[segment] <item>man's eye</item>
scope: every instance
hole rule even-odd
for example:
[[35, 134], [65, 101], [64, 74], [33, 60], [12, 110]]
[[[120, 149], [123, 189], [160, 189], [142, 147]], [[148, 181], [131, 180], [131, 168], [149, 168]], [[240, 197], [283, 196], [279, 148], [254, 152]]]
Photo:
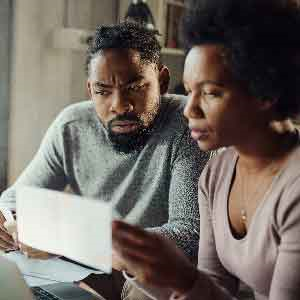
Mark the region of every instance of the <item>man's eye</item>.
[[95, 94], [102, 95], [108, 95], [111, 93], [109, 91], [103, 90], [95, 90]]

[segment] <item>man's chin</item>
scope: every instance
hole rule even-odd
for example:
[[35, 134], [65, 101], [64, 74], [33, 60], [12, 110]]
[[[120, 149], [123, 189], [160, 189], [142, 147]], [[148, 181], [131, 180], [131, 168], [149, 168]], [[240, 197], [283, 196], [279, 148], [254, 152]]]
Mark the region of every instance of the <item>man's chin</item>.
[[146, 143], [150, 135], [151, 130], [144, 130], [142, 131], [138, 129], [125, 133], [118, 133], [112, 130], [110, 131], [109, 136], [110, 141], [114, 149], [119, 152], [124, 153], [130, 153], [134, 151], [138, 151], [142, 149]]

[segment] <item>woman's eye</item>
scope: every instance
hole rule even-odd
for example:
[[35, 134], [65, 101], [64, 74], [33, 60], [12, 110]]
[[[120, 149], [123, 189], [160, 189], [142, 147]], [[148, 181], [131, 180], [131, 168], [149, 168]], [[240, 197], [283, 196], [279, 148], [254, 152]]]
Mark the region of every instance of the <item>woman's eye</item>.
[[202, 94], [204, 97], [208, 99], [219, 98], [223, 95], [222, 94], [221, 92], [213, 92], [203, 91]]

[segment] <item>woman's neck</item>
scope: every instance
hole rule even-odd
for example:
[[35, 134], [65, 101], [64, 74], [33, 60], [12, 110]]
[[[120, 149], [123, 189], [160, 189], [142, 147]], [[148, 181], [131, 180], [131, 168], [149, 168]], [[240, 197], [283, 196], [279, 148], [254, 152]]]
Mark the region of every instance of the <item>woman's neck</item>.
[[288, 121], [274, 122], [264, 128], [260, 128], [252, 135], [247, 138], [247, 141], [239, 145], [235, 146], [236, 149], [239, 154], [239, 163], [240, 167], [247, 169], [249, 172], [254, 173], [262, 171], [271, 164], [278, 163], [280, 165], [285, 162], [289, 155], [296, 145], [298, 140], [298, 134], [295, 127], [290, 120], [286, 120]]

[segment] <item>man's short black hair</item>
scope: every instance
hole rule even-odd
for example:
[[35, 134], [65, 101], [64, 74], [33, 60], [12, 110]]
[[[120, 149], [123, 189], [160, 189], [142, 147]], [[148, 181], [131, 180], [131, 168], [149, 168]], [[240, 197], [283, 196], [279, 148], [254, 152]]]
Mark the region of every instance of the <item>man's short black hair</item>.
[[134, 22], [125, 22], [113, 25], [97, 27], [94, 36], [90, 40], [86, 60], [86, 70], [89, 75], [90, 60], [102, 50], [107, 49], [132, 49], [140, 52], [141, 60], [147, 63], [152, 63], [160, 65], [161, 53], [161, 47], [156, 37], [158, 33], [157, 31], [148, 29], [144, 26]]
[[241, 81], [247, 88], [249, 93], [259, 99], [276, 99], [278, 113], [282, 118], [298, 116], [300, 111], [300, 10], [296, 0], [190, 0], [183, 22], [183, 35], [188, 48], [199, 45], [208, 44], [221, 44], [224, 48], [225, 54], [235, 79]]

